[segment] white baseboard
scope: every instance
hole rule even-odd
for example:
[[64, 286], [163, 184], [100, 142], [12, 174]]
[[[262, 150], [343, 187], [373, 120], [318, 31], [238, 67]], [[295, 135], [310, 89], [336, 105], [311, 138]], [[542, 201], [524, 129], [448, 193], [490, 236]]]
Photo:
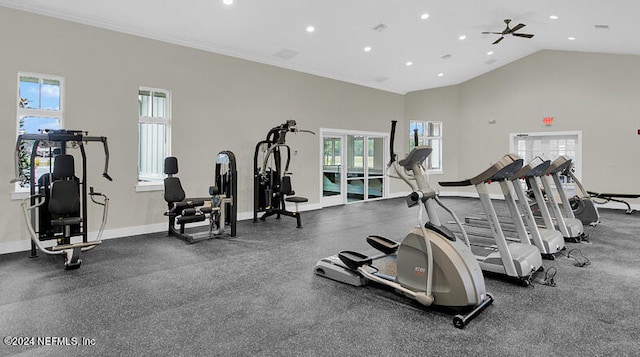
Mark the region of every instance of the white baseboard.
[[[101, 239], [104, 240], [134, 236], [137, 235], [161, 232], [167, 230], [167, 222], [153, 224], [120, 228], [112, 229], [108, 229], [104, 231]], [[15, 241], [4, 243], [0, 243], [0, 254], [5, 254], [31, 250], [30, 240], [25, 239], [23, 240]], [[454, 191], [439, 192], [441, 197], [455, 197], [478, 198], [477, 192]], [[597, 204], [598, 208], [626, 210], [626, 205], [614, 202], [610, 202], [605, 204]], [[322, 205], [318, 202], [313, 204], [304, 204], [299, 206], [300, 212], [322, 209]], [[239, 212], [237, 219], [240, 221], [253, 219], [253, 211], [249, 212]], [[400, 192], [389, 194], [389, 199], [394, 198], [406, 197], [410, 192]], [[89, 240], [95, 239], [97, 232], [89, 232], [88, 236]], [[491, 199], [505, 199], [502, 195], [496, 194], [492, 194]], [[632, 209], [640, 211], [640, 205], [635, 204], [631, 204]], [[53, 242], [42, 242], [46, 246], [54, 245]], [[208, 222], [201, 222], [192, 226], [206, 225]]]
[[[166, 231], [169, 223], [165, 222], [146, 225], [128, 227], [111, 229], [105, 229], [101, 238], [103, 240], [113, 239], [133, 236], [137, 235], [154, 233]], [[0, 254], [5, 254], [17, 252], [27, 251], [31, 249], [30, 239], [24, 239], [5, 243], [0, 243]], [[303, 204], [298, 207], [300, 212], [321, 209], [321, 204]], [[238, 221], [253, 219], [253, 211], [248, 212], [240, 212], [237, 217]], [[88, 240], [94, 240], [97, 236], [97, 232], [88, 232]], [[191, 227], [204, 226], [208, 224], [206, 221], [192, 224]], [[45, 247], [53, 246], [56, 242], [52, 241], [48, 241], [42, 242]], [[291, 210], [293, 207], [286, 207]]]

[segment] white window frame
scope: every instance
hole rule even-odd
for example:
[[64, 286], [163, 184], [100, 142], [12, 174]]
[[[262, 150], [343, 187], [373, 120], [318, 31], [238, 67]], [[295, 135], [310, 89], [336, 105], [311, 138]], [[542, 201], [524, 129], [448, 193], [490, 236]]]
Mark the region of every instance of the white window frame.
[[[138, 106], [138, 132], [140, 135], [140, 124], [160, 124], [165, 126], [166, 136], [165, 149], [165, 153], [159, 153], [163, 159], [166, 157], [171, 155], [171, 135], [172, 101], [172, 94], [170, 90], [165, 89], [141, 86], [138, 90], [138, 98], [141, 91], [149, 91], [152, 102], [153, 104], [153, 93], [163, 93], [166, 97], [165, 117], [141, 116], [140, 113], [140, 109]], [[141, 175], [140, 170], [141, 153], [140, 152], [140, 139], [138, 139], [137, 172], [137, 182], [136, 191], [145, 191], [163, 189], [162, 182], [164, 178], [164, 174], [162, 171], [158, 177], [152, 177]], [[153, 115], [153, 109], [151, 113]]]
[[[425, 143], [431, 140], [438, 140], [439, 144], [438, 150], [433, 150], [439, 154], [438, 160], [440, 164], [440, 168], [432, 168], [428, 157], [425, 161], [425, 166], [426, 172], [432, 174], [436, 174], [443, 173], [443, 121], [425, 120], [409, 120], [408, 127], [410, 131], [412, 123], [422, 123], [424, 129], [430, 124], [435, 123], [439, 125], [440, 129], [440, 136], [433, 136], [427, 135], [425, 130], [423, 130], [423, 135], [419, 137], [423, 143]], [[409, 143], [411, 149], [414, 144], [414, 135], [412, 131], [409, 136]]]
[[[580, 180], [582, 180], [582, 131], [557, 131], [553, 132], [535, 132], [513, 133], [509, 133], [510, 148], [510, 152], [518, 154], [518, 149], [515, 144], [516, 140], [521, 137], [547, 139], [557, 137], [576, 137], [575, 157], [573, 159], [574, 175]], [[573, 192], [575, 188], [573, 182], [567, 182], [563, 184], [568, 192]], [[543, 159], [552, 161], [556, 159], [556, 157], [543, 157]], [[530, 160], [532, 158], [525, 158]]]
[[[19, 134], [20, 136], [20, 117], [37, 117], [56, 118], [59, 122], [59, 129], [64, 129], [64, 84], [64, 77], [54, 75], [30, 72], [22, 71], [17, 72], [16, 91], [16, 141]], [[60, 82], [59, 103], [60, 107], [59, 110], [45, 109], [21, 108], [19, 103], [21, 99], [20, 92], [20, 82], [21, 77], [27, 77], [38, 78], [41, 85], [43, 80], [55, 80]], [[29, 187], [21, 187], [19, 183], [16, 183], [14, 187], [14, 194], [12, 194], [12, 199], [19, 199], [24, 197], [30, 191]]]

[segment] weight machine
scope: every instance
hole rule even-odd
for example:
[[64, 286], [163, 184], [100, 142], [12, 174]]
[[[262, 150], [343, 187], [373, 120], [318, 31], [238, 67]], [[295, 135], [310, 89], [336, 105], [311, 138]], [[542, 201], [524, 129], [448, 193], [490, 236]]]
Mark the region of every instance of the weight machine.
[[[291, 157], [290, 147], [286, 143], [286, 134], [290, 132], [304, 132], [316, 135], [313, 131], [297, 129], [295, 120], [288, 120], [287, 122], [271, 129], [264, 140], [257, 143], [254, 154], [254, 214], [253, 223], [258, 222], [258, 213], [265, 212], [259, 219], [264, 220], [268, 217], [274, 215], [279, 219], [281, 215], [293, 217], [297, 219], [297, 228], [302, 228], [301, 219], [297, 204], [307, 202], [308, 198], [296, 196], [291, 184], [291, 175], [288, 171]], [[295, 203], [296, 211], [292, 212], [286, 209], [285, 202]]]
[[[237, 175], [235, 155], [230, 151], [220, 151], [216, 157], [214, 185], [209, 187], [209, 198], [187, 198], [179, 178], [173, 175], [178, 174], [178, 162], [176, 157], [165, 157], [164, 171], [168, 176], [164, 181], [164, 197], [169, 209], [164, 214], [169, 217], [168, 235], [177, 237], [188, 243], [194, 243], [198, 241], [223, 236], [228, 229], [228, 236], [236, 237], [237, 209]], [[204, 220], [209, 219], [209, 231], [203, 232], [186, 233], [185, 229], [187, 224], [206, 221]]]
[[[77, 130], [43, 130], [41, 134], [22, 134], [17, 137], [15, 156], [16, 178], [12, 182], [30, 183], [29, 197], [21, 203], [23, 214], [31, 239], [31, 258], [37, 257], [37, 250], [50, 255], [62, 255], [66, 258], [64, 264], [66, 269], [75, 269], [81, 266], [80, 253], [92, 249], [101, 243], [100, 239], [106, 223], [109, 199], [103, 194], [95, 191], [92, 186], [87, 193], [86, 153], [85, 142], [102, 142], [105, 155], [103, 177], [109, 181], [113, 181], [108, 172], [109, 154], [107, 138], [103, 136], [88, 136], [88, 132]], [[88, 241], [87, 197], [103, 208], [102, 222], [95, 240]], [[48, 149], [49, 163], [49, 171], [36, 179], [36, 158], [40, 149]], [[67, 154], [69, 148], [78, 148], [81, 155], [81, 178], [76, 177], [74, 156]], [[20, 167], [21, 153], [28, 153], [29, 170]], [[57, 245], [47, 248], [41, 243], [48, 240], [56, 240]], [[81, 236], [81, 242], [73, 243], [71, 238]], [[102, 200], [96, 200], [94, 196], [101, 196]]]

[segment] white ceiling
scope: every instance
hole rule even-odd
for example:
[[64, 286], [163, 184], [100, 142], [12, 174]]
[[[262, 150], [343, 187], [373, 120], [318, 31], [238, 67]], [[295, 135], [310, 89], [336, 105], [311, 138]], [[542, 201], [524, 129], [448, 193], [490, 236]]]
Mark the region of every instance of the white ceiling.
[[[412, 0], [236, 0], [230, 5], [223, 4], [222, 0], [0, 0], [0, 5], [192, 47], [398, 93], [458, 84], [540, 50], [547, 49], [640, 55], [640, 40], [636, 38], [636, 25], [640, 15], [640, 0], [453, 0], [434, 1]], [[508, 36], [499, 45], [491, 45], [498, 35], [482, 35], [483, 31], [502, 32], [505, 18], [513, 19], [511, 28], [521, 22], [528, 25], [518, 32], [536, 34], [532, 39]], [[280, 58], [276, 54], [283, 49], [298, 52], [291, 59]], [[382, 23], [389, 27], [380, 33], [372, 29]], [[309, 24], [317, 29], [312, 34], [305, 31]], [[609, 29], [598, 29], [594, 25], [608, 25]], [[430, 14], [427, 20], [420, 19], [423, 13]], [[550, 15], [558, 15], [558, 20], [550, 20]], [[372, 47], [370, 52], [363, 51], [366, 46]], [[466, 39], [458, 40], [460, 35], [466, 35]]]

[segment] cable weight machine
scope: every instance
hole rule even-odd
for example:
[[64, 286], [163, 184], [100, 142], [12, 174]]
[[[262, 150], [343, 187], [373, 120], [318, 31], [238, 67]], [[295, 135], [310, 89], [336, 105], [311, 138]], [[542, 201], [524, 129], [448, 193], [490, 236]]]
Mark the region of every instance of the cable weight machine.
[[[297, 228], [302, 228], [301, 218], [298, 209], [298, 204], [309, 201], [304, 197], [296, 196], [291, 184], [291, 175], [289, 168], [291, 157], [290, 147], [286, 143], [286, 133], [306, 132], [315, 135], [313, 131], [297, 129], [296, 120], [289, 120], [282, 124], [269, 130], [266, 139], [257, 143], [254, 154], [254, 224], [259, 219], [264, 221], [267, 217], [275, 215], [278, 220], [281, 215], [297, 218]], [[285, 202], [290, 202], [296, 204], [296, 212], [286, 210]], [[264, 212], [259, 218], [258, 214]]]

